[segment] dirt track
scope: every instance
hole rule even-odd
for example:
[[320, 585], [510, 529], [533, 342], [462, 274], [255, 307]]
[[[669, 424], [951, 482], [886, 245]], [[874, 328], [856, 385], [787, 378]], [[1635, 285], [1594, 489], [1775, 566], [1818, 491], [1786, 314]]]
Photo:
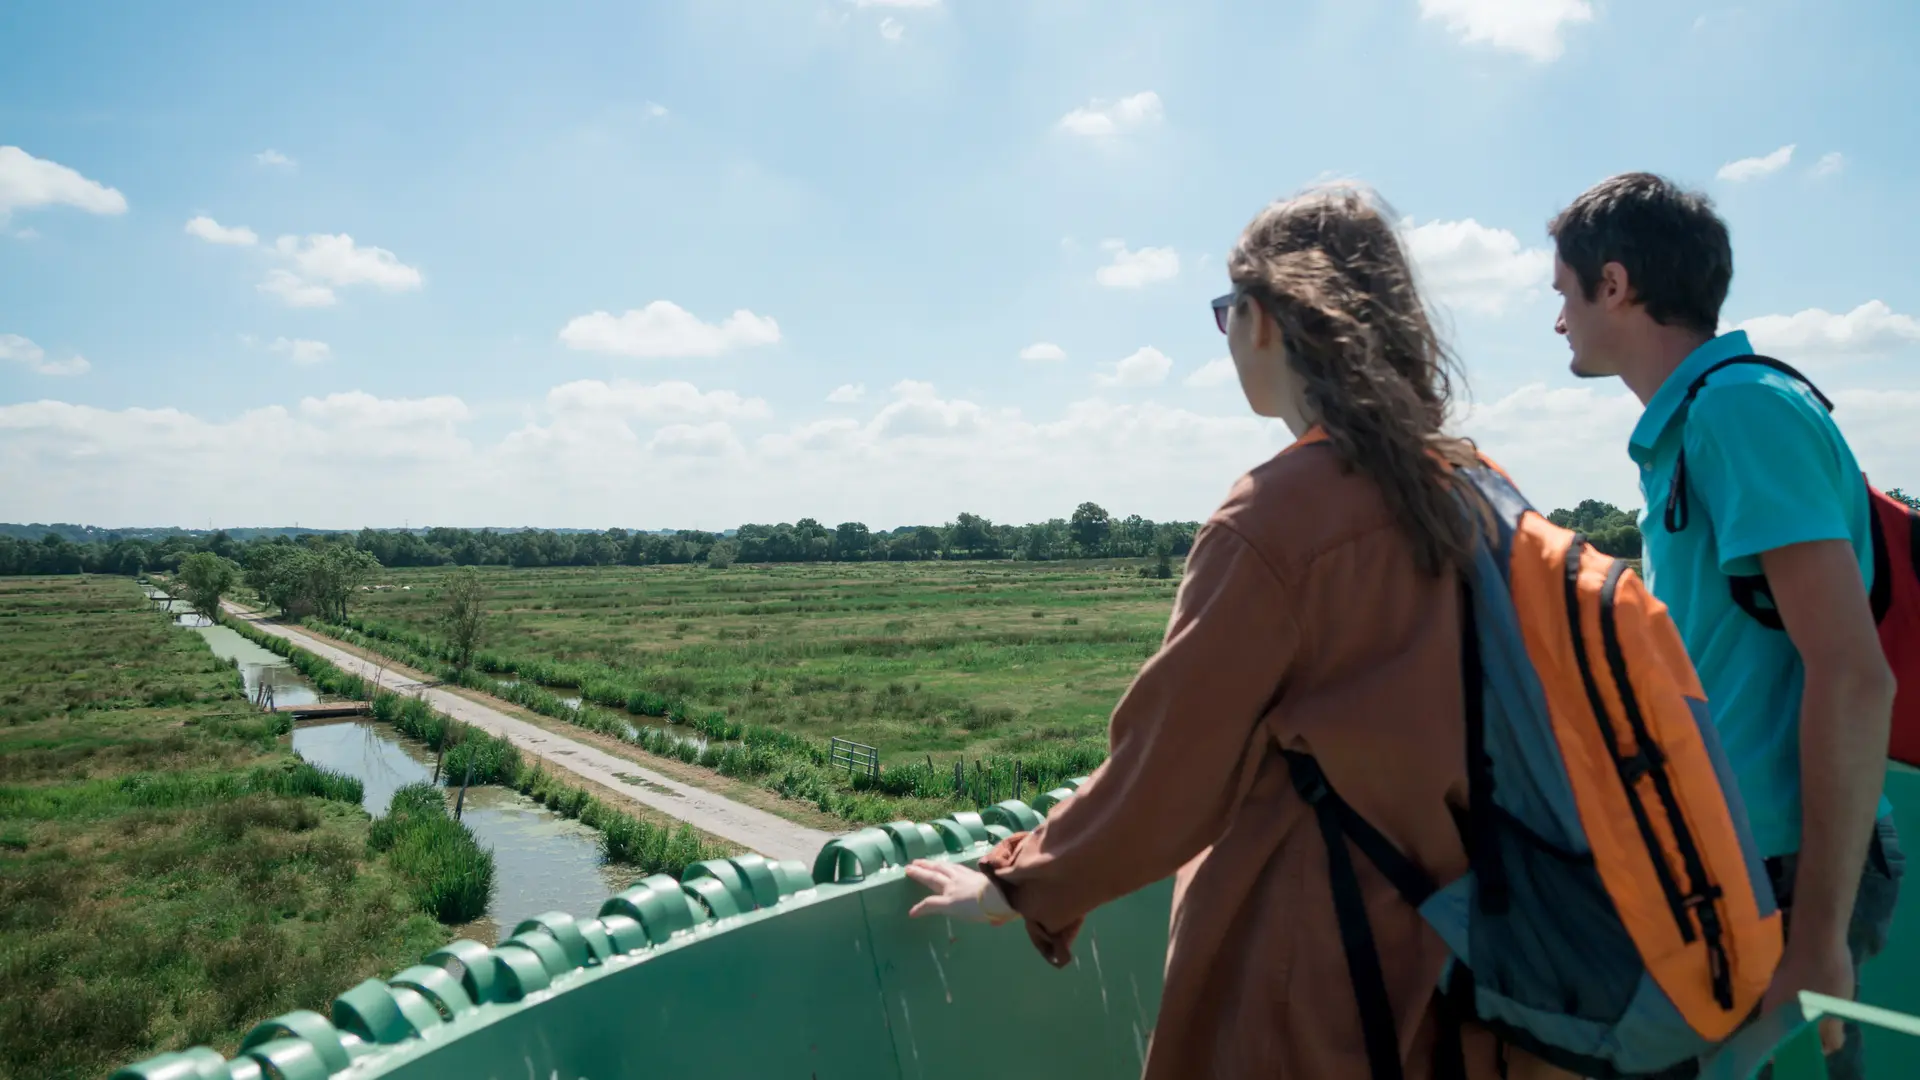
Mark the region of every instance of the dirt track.
[[563, 770], [622, 793], [644, 805], [770, 858], [798, 860], [809, 863], [833, 834], [792, 823], [770, 813], [684, 783], [587, 744], [558, 735], [466, 697], [422, 684], [304, 633], [228, 603], [222, 603], [229, 614], [327, 660], [351, 674], [378, 681], [382, 688], [399, 693], [423, 695], [434, 708], [483, 730], [507, 737], [515, 746], [545, 761], [549, 768]]

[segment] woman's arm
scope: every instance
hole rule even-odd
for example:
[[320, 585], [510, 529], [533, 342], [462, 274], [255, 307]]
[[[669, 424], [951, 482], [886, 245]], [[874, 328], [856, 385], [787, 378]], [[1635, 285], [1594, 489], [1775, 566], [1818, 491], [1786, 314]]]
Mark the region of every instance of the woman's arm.
[[1259, 757], [1252, 730], [1278, 696], [1301, 643], [1299, 631], [1279, 574], [1231, 527], [1215, 520], [1197, 536], [1163, 644], [1142, 668], [1110, 720], [1111, 755], [1080, 790], [1036, 830], [1009, 838], [979, 861], [984, 874], [923, 866], [909, 868], [914, 879], [937, 891], [914, 912], [977, 919], [1018, 912], [1042, 952], [1058, 965], [1070, 961], [1068, 947], [1083, 917], [1094, 908], [1170, 875], [1214, 843], [1223, 832]]

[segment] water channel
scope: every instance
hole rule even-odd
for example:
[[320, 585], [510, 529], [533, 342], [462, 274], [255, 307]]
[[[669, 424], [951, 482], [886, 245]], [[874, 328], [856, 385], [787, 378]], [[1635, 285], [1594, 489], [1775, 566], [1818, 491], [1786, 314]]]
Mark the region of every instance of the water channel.
[[[519, 921], [552, 909], [582, 916], [592, 914], [602, 900], [630, 884], [639, 874], [602, 863], [597, 832], [511, 790], [493, 786], [474, 786], [466, 792], [461, 817], [482, 845], [494, 851], [495, 885], [488, 911], [495, 940], [508, 934]], [[434, 752], [388, 725], [370, 720], [298, 722], [291, 736], [292, 749], [309, 763], [360, 779], [364, 787], [363, 806], [371, 816], [383, 815], [398, 787], [434, 779]], [[322, 699], [285, 658], [256, 644], [230, 628], [212, 624], [160, 590], [149, 588], [147, 594], [175, 618], [176, 624], [201, 633], [216, 656], [236, 663], [251, 701], [262, 684], [271, 685], [276, 705], [311, 704]], [[484, 937], [484, 928], [469, 926], [465, 932]]]

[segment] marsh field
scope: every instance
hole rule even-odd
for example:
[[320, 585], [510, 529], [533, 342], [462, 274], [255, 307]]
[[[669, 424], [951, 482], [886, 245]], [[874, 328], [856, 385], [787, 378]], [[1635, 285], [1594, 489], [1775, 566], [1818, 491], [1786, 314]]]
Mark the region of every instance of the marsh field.
[[396, 969], [448, 939], [447, 929], [423, 911], [404, 873], [371, 849], [359, 782], [306, 765], [289, 752], [284, 724], [249, 708], [235, 667], [215, 657], [201, 635], [178, 627], [126, 576], [0, 579], [0, 1077], [96, 1077], [154, 1047], [207, 1043], [230, 1051], [253, 1022], [292, 1008], [319, 1008], [356, 980]]
[[[1009, 754], [1104, 740], [1107, 716], [1143, 660], [1159, 647], [1177, 582], [1141, 576], [1137, 560], [1079, 564], [919, 563], [739, 566], [719, 571], [700, 566], [511, 569], [486, 567], [488, 629], [476, 665], [504, 673], [542, 673], [537, 664], [554, 665], [552, 685], [577, 688], [603, 676], [683, 699], [694, 710], [717, 709], [739, 722], [772, 725], [821, 740], [836, 736], [875, 746], [886, 762]], [[366, 627], [401, 629], [442, 644], [440, 569], [387, 571], [379, 589], [354, 598], [355, 622]]]
[[[933, 817], [1015, 796], [1031, 799], [1059, 782], [1091, 771], [1105, 757], [1107, 717], [1142, 664], [1160, 645], [1177, 585], [1177, 565], [1162, 579], [1151, 559], [1039, 563], [967, 562], [562, 568], [482, 568], [486, 631], [469, 671], [455, 676], [445, 617], [452, 568], [393, 569], [355, 597], [346, 623], [307, 619], [309, 628], [526, 707], [773, 790], [798, 804], [853, 824]], [[835, 738], [875, 748], [881, 765], [878, 779], [833, 769], [829, 747]]]

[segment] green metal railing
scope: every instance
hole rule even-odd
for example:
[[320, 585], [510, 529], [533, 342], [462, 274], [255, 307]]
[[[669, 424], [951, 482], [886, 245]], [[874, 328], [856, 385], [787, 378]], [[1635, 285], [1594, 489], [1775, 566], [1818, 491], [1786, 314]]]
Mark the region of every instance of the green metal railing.
[[[678, 881], [658, 874], [607, 900], [592, 919], [554, 912], [526, 921], [496, 947], [457, 941], [388, 980], [368, 980], [336, 998], [328, 1015], [297, 1011], [256, 1026], [231, 1062], [204, 1048], [162, 1055], [119, 1071], [113, 1080], [325, 1080], [334, 1077], [596, 1080], [653, 1075], [850, 1077], [859, 1080], [939, 1080], [980, 1075], [983, 1032], [1018, 1050], [994, 1058], [996, 1077], [1136, 1077], [1159, 1004], [1172, 886], [1166, 880], [1106, 906], [1089, 917], [1071, 966], [1056, 971], [1038, 960], [1018, 926], [1000, 929], [906, 916], [925, 892], [904, 878], [905, 863], [925, 856], [973, 863], [1001, 838], [1034, 825], [1080, 784], [1075, 780], [1028, 805], [1014, 800], [926, 824], [905, 822], [860, 830], [827, 843], [812, 867], [750, 855], [695, 864]], [[1920, 894], [1904, 890], [1890, 950], [1864, 971], [1863, 1005], [1810, 994], [1748, 1027], [1704, 1063], [1707, 1080], [1744, 1080], [1773, 1058], [1777, 1080], [1810, 1080], [1824, 1075], [1814, 1022], [1822, 1015], [1840, 1015], [1865, 1027], [1872, 1074], [1880, 1077], [1920, 1075]], [[1905, 835], [1920, 838], [1920, 773], [1896, 767], [1888, 785]]]

